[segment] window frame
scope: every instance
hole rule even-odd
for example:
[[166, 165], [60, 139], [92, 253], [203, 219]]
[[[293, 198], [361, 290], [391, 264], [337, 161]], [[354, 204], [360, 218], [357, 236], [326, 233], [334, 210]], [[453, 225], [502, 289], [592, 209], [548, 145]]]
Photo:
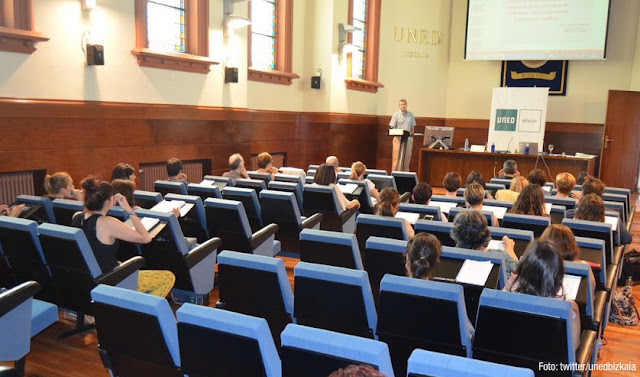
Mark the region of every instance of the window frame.
[[[368, 0], [367, 5], [367, 15], [366, 26], [367, 30], [364, 43], [365, 51], [364, 57], [365, 61], [363, 72], [364, 79], [352, 78], [352, 53], [347, 53], [347, 78], [345, 78], [345, 84], [347, 89], [367, 92], [372, 93], [377, 93], [378, 89], [385, 86], [378, 82], [379, 46], [380, 32], [380, 24], [381, 0]], [[349, 0], [348, 19], [349, 24], [353, 25], [353, 0]], [[353, 40], [350, 33], [347, 38], [349, 43]]]
[[35, 43], [50, 40], [44, 34], [34, 31], [33, 0], [0, 0], [0, 51], [30, 54], [36, 51]]
[[[293, 0], [276, 0], [276, 27], [275, 44], [276, 48], [275, 65], [275, 70], [269, 70], [257, 69], [251, 67], [251, 44], [252, 36], [251, 25], [249, 25], [247, 42], [248, 50], [247, 58], [248, 76], [248, 80], [284, 85], [291, 85], [294, 79], [296, 79], [300, 76], [292, 72], [293, 6]], [[251, 20], [251, 0], [249, 0], [249, 8], [248, 6], [249, 17]]]
[[209, 57], [209, 44], [208, 40], [209, 24], [209, 0], [185, 0], [185, 53], [157, 51], [149, 49], [147, 35], [147, 8], [148, 0], [135, 0], [135, 19], [136, 47], [130, 51], [137, 57], [138, 66], [145, 67], [174, 70], [205, 74], [210, 73], [210, 65], [220, 64]]

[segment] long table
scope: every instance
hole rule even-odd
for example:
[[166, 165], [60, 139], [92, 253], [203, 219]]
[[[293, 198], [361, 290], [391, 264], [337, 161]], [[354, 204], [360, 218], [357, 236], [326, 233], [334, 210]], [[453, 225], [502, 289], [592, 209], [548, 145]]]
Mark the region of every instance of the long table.
[[[515, 160], [522, 175], [527, 176], [529, 172], [535, 168], [537, 155], [506, 154], [452, 150], [435, 150], [421, 147], [420, 152], [418, 173], [420, 181], [428, 182], [433, 186], [441, 187], [444, 176], [449, 172], [454, 171], [460, 174], [464, 182], [468, 173], [475, 169], [482, 174], [487, 183], [491, 177], [497, 176], [503, 165], [504, 161], [511, 159]], [[552, 176], [546, 179], [553, 182], [557, 173], [568, 172], [576, 176], [581, 170], [593, 175], [595, 170], [595, 157], [583, 158], [568, 156], [552, 155], [554, 156], [544, 156], [544, 160], [548, 166]], [[536, 167], [541, 169], [549, 176], [541, 155]]]

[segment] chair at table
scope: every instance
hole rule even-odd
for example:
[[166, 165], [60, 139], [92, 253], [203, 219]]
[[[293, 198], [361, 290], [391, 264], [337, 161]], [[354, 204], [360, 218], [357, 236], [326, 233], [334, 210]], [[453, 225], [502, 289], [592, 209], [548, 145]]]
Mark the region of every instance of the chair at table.
[[176, 321], [167, 300], [156, 296], [101, 284], [91, 291], [93, 314], [95, 318], [98, 340], [98, 351], [105, 367], [115, 376], [138, 376], [149, 375], [167, 377], [182, 377], [180, 353], [178, 341]]
[[181, 362], [181, 372], [191, 376], [251, 376], [280, 377], [282, 369], [280, 359], [269, 330], [267, 322], [263, 319], [219, 309], [185, 304], [176, 312]]
[[280, 340], [279, 336], [287, 324], [292, 323], [294, 300], [292, 291], [282, 259], [229, 251], [225, 250], [218, 257], [218, 273], [220, 297], [216, 307], [252, 316], [263, 318], [268, 322], [275, 344], [279, 347]]
[[388, 346], [383, 342], [295, 324], [289, 324], [281, 334], [282, 347], [281, 351], [282, 377], [326, 377], [334, 371], [355, 364], [364, 364], [372, 366], [388, 377], [393, 377], [394, 373], [389, 354]]
[[473, 376], [480, 377], [510, 376], [513, 377], [534, 377], [534, 372], [530, 369], [521, 368], [462, 357], [418, 349], [416, 349], [411, 354], [408, 360], [408, 377], [448, 377], [468, 375], [470, 372]]
[[377, 316], [368, 278], [366, 271], [303, 262], [299, 262], [294, 269], [294, 284], [295, 288], [294, 305], [294, 316], [298, 324], [369, 338], [374, 338]]
[[352, 234], [311, 229], [303, 229], [300, 233], [300, 260], [304, 262], [314, 263], [354, 269], [363, 270], [362, 254], [359, 248], [356, 236]]

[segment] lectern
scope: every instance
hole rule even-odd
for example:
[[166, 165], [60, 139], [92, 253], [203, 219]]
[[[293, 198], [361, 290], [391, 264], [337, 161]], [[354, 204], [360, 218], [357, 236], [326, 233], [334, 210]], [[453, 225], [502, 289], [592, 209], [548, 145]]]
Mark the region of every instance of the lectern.
[[406, 150], [408, 142], [408, 138], [413, 136], [411, 132], [407, 130], [403, 129], [389, 129], [389, 136], [395, 137], [396, 136], [401, 136], [401, 144], [398, 153], [397, 166], [393, 166], [393, 170], [399, 171], [403, 169], [404, 165], [404, 162], [406, 154]]

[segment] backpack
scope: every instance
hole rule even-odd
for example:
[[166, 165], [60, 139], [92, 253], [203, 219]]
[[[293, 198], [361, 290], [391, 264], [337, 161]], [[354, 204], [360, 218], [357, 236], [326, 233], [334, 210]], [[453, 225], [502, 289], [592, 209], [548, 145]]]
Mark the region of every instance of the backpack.
[[618, 285], [623, 286], [630, 276], [632, 280], [634, 285], [640, 283], [640, 252], [633, 250], [626, 252], [623, 256], [623, 265], [622, 272], [618, 281]]
[[635, 301], [632, 295], [632, 285], [626, 285], [620, 290], [616, 292], [612, 300], [609, 321], [616, 324], [630, 326], [635, 326], [638, 322], [638, 311], [635, 305]]

